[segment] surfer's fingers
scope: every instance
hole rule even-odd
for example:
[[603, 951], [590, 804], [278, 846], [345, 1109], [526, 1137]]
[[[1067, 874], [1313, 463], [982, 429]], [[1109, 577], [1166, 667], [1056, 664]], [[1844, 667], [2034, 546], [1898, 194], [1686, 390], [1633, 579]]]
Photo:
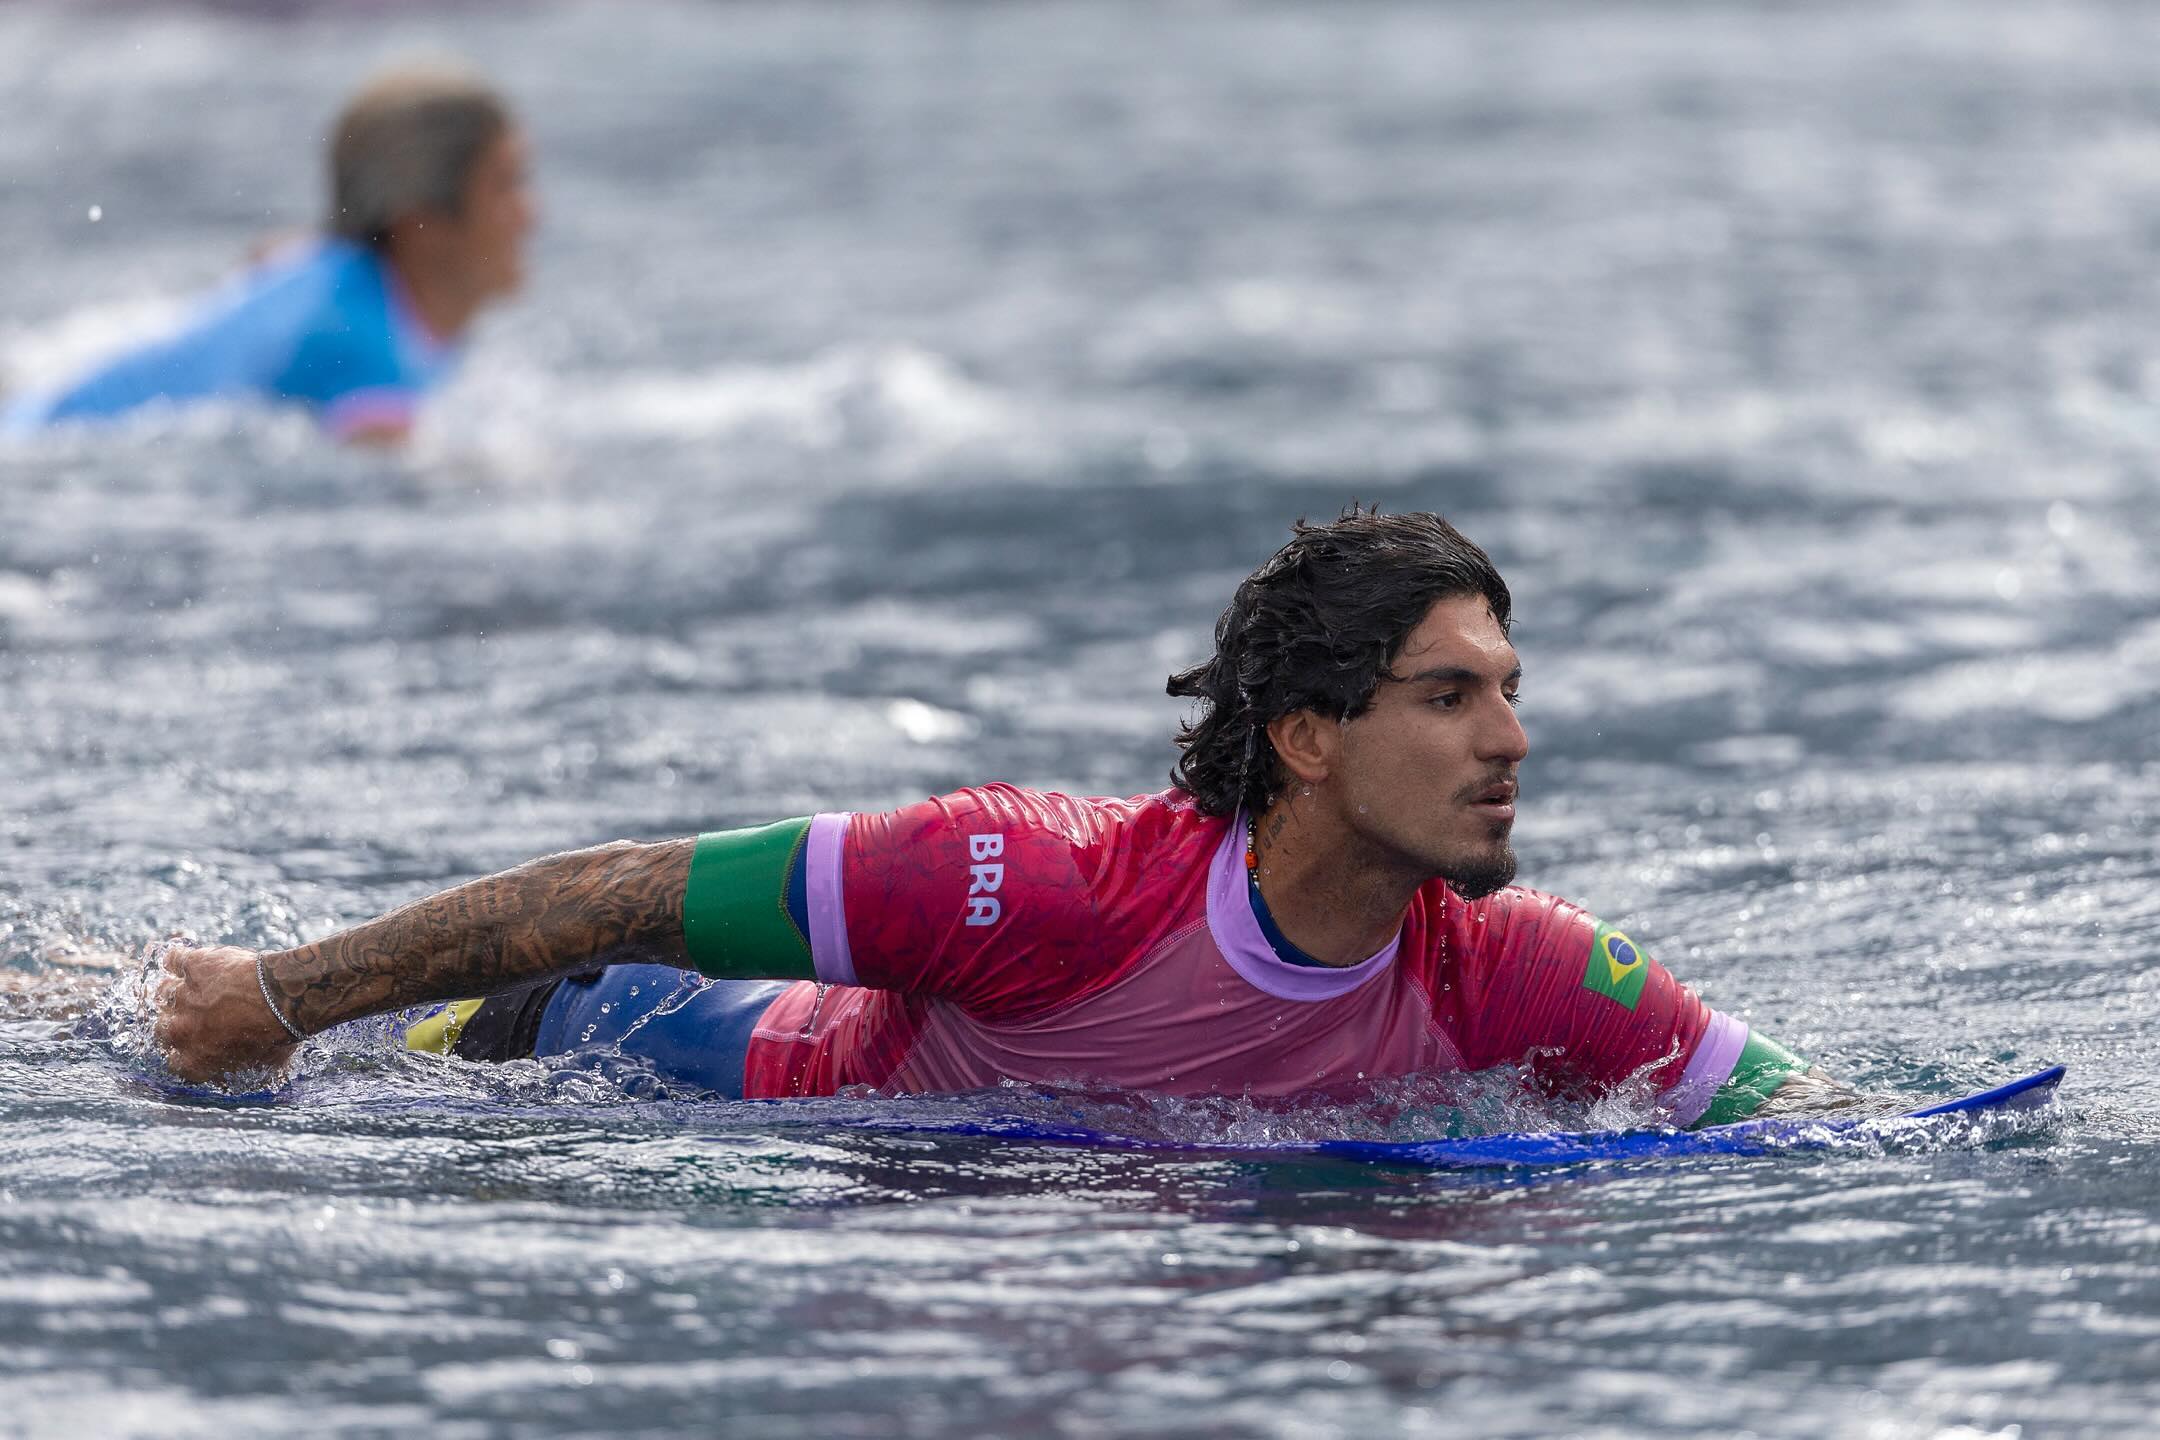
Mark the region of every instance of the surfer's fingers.
[[173, 1073], [186, 1081], [209, 1081], [237, 1071], [281, 1062], [294, 1048], [277, 1032], [256, 974], [256, 951], [234, 946], [208, 947], [175, 947], [165, 955], [164, 974], [153, 989], [153, 1037]]
[[169, 1055], [175, 1047], [175, 1011], [182, 977], [169, 966], [159, 977], [152, 987], [149, 998], [152, 1015], [152, 1037], [160, 1049]]
[[146, 975], [154, 969], [158, 975], [151, 992], [153, 1000], [161, 1010], [170, 1004], [180, 988], [194, 976], [199, 957], [209, 952], [180, 944], [168, 944], [159, 954], [156, 946], [146, 955], [143, 962]]
[[163, 955], [161, 971], [152, 988], [153, 1038], [175, 1072], [190, 1077], [197, 1066], [193, 1058], [203, 1047], [204, 1016], [202, 1003], [194, 992], [201, 988], [193, 984], [200, 961], [212, 952], [174, 945]]

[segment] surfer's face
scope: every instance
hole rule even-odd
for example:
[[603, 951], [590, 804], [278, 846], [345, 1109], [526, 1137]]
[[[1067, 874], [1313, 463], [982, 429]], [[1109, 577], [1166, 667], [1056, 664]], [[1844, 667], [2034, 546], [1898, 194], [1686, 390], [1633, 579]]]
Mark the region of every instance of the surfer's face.
[[1458, 596], [1437, 601], [1407, 640], [1365, 713], [1343, 722], [1326, 790], [1344, 825], [1381, 855], [1429, 875], [1439, 875], [1471, 899], [1492, 892], [1512, 880], [1516, 861], [1508, 841], [1514, 819], [1518, 768], [1529, 745], [1514, 708], [1521, 673], [1517, 655], [1482, 596]]
[[523, 285], [526, 240], [536, 221], [536, 208], [529, 181], [527, 144], [521, 132], [513, 129], [502, 134], [483, 151], [466, 183], [459, 214], [447, 222], [457, 248], [459, 265], [469, 285], [482, 296], [501, 296], [513, 293]]

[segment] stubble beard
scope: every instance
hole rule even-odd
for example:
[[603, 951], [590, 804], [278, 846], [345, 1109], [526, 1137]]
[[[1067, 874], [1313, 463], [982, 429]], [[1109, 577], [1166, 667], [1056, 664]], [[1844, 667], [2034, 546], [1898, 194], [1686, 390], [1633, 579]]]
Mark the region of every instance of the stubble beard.
[[1437, 877], [1463, 899], [1476, 900], [1490, 895], [1512, 883], [1517, 870], [1517, 857], [1509, 841], [1512, 823], [1486, 820], [1483, 840], [1464, 843], [1459, 850], [1441, 841], [1441, 846], [1405, 844], [1386, 832], [1351, 826], [1351, 834], [1362, 864], [1352, 867], [1379, 866], [1411, 881], [1413, 888]]
[[1504, 839], [1487, 849], [1444, 866], [1439, 871], [1441, 877], [1455, 893], [1467, 900], [1482, 899], [1509, 885], [1516, 875], [1517, 857], [1512, 848]]

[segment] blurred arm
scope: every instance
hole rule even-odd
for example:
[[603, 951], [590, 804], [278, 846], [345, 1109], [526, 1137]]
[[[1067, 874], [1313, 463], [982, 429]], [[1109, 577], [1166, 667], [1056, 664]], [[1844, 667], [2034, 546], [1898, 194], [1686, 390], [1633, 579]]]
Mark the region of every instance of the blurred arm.
[[1877, 1104], [1877, 1097], [1867, 1095], [1826, 1074], [1818, 1067], [1811, 1067], [1804, 1072], [1787, 1076], [1752, 1112], [1752, 1118], [1797, 1118]]

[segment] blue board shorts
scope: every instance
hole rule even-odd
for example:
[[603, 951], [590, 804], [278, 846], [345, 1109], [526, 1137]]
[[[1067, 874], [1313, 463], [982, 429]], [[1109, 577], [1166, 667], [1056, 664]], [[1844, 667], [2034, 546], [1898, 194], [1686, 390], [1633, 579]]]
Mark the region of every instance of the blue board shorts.
[[642, 1062], [663, 1080], [730, 1099], [742, 1099], [746, 1054], [758, 1021], [788, 981], [711, 979], [667, 965], [622, 963], [477, 1001], [438, 1009], [403, 1029], [408, 1048], [447, 1053], [478, 1061], [578, 1056], [620, 1057]]

